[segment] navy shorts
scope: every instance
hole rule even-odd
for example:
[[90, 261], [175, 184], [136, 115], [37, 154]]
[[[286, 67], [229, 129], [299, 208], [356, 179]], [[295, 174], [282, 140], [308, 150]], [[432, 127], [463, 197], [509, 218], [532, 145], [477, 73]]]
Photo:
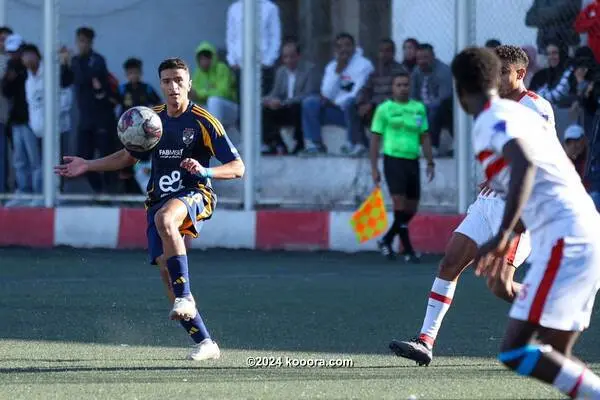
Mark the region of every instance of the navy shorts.
[[202, 188], [200, 189], [194, 189], [184, 190], [174, 195], [161, 200], [159, 203], [153, 205], [147, 209], [147, 230], [148, 250], [151, 264], [156, 265], [156, 259], [163, 254], [163, 246], [154, 219], [157, 212], [169, 201], [173, 199], [177, 199], [183, 202], [187, 209], [188, 214], [179, 229], [182, 236], [188, 235], [194, 238], [198, 237], [203, 221], [211, 218], [214, 209], [216, 205], [216, 196], [212, 190], [208, 188]]

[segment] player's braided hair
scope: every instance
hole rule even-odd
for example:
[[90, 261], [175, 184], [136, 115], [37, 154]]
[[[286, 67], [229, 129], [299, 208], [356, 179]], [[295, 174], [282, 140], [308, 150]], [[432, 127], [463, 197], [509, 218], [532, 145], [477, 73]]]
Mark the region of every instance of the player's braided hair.
[[524, 50], [520, 47], [512, 45], [501, 45], [493, 49], [502, 62], [514, 65], [519, 67], [526, 68], [529, 63], [529, 59], [527, 55]]
[[471, 47], [465, 49], [456, 56], [452, 62], [451, 69], [458, 88], [472, 94], [488, 92], [490, 90], [498, 87], [499, 83], [501, 67], [501, 61], [492, 50], [485, 48]]

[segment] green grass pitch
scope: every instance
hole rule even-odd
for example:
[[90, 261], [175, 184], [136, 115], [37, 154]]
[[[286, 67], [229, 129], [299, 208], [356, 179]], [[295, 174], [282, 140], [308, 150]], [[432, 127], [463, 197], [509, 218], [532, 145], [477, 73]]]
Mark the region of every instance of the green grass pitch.
[[[426, 258], [420, 266], [386, 262], [376, 254], [298, 253], [211, 250], [191, 252], [190, 265], [193, 292], [211, 333], [222, 349], [222, 359], [203, 363], [184, 361], [191, 341], [178, 323], [168, 320], [169, 306], [156, 268], [147, 264], [145, 252], [60, 249], [51, 250], [0, 249], [0, 399], [327, 399], [549, 399], [564, 398], [552, 388], [508, 372], [495, 359], [505, 325], [508, 305], [493, 297], [470, 270], [463, 276], [439, 337], [432, 364], [426, 368], [391, 355], [386, 346], [392, 338], [411, 338], [419, 329], [438, 258]], [[298, 368], [291, 366], [253, 368], [247, 365], [248, 357], [270, 357], [274, 360], [352, 360], [352, 368]], [[583, 334], [575, 353], [600, 373], [600, 318], [596, 311], [590, 330]]]

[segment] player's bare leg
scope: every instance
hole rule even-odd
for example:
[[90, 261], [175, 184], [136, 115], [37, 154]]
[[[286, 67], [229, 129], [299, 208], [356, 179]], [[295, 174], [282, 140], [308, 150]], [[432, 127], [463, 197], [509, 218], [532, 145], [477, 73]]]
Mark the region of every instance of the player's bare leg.
[[529, 322], [510, 318], [499, 358], [506, 366], [521, 375], [530, 376], [544, 382], [552, 385], [572, 398], [581, 398], [600, 399], [600, 378], [588, 369], [578, 360], [572, 357], [572, 347], [579, 336], [579, 332], [561, 331], [547, 328], [543, 328]]
[[432, 349], [444, 317], [451, 305], [457, 282], [461, 274], [473, 260], [477, 252], [477, 244], [467, 236], [455, 231], [446, 247], [445, 254], [440, 263], [438, 274], [433, 284], [429, 297], [424, 320], [419, 336], [407, 341], [392, 340], [389, 347], [396, 355], [416, 361], [420, 365], [428, 365], [433, 358]]
[[188, 215], [187, 208], [181, 200], [177, 199], [172, 199], [166, 203], [156, 214], [154, 218], [158, 233], [161, 238], [163, 245], [163, 256], [166, 261], [168, 271], [170, 276], [169, 280], [175, 296], [173, 307], [170, 317], [177, 320], [190, 319], [194, 318], [196, 313], [196, 308], [191, 295], [188, 273], [187, 272], [187, 260], [185, 243], [179, 231], [180, 227]]
[[173, 305], [175, 298], [172, 285], [170, 276], [168, 270], [166, 259], [164, 255], [161, 255], [156, 261], [159, 267], [160, 276], [162, 281], [165, 286], [166, 291], [170, 304]]
[[184, 240], [180, 233], [179, 228], [188, 216], [187, 208], [182, 200], [174, 199], [167, 202], [155, 216], [155, 223], [163, 244], [163, 255], [158, 258], [161, 269], [161, 277], [163, 281], [167, 280], [167, 292], [170, 299], [172, 299], [173, 305], [170, 315], [171, 319], [177, 319], [192, 338], [197, 344], [187, 358], [198, 361], [209, 359], [218, 359], [220, 355], [220, 350], [218, 346], [211, 338], [198, 311], [190, 289], [189, 276], [187, 269], [187, 252]]
[[413, 262], [418, 262], [419, 258], [412, 246], [410, 239], [408, 228], [408, 224], [417, 212], [418, 206], [418, 200], [408, 199], [403, 195], [392, 195], [393, 208], [394, 212], [394, 220], [388, 232], [377, 242], [380, 250], [381, 254], [390, 259], [395, 259], [395, 254], [392, 248], [393, 241], [396, 235], [399, 235], [403, 249], [402, 253], [406, 261]]

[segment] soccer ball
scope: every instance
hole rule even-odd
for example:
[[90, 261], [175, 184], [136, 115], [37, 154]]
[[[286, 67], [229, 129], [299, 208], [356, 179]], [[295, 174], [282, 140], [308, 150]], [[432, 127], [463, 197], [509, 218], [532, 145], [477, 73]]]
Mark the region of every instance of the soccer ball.
[[146, 152], [152, 150], [158, 143], [162, 137], [163, 129], [161, 120], [157, 113], [147, 107], [140, 106], [130, 108], [123, 113], [119, 120], [117, 129], [119, 138], [123, 145], [129, 150], [137, 152]]

